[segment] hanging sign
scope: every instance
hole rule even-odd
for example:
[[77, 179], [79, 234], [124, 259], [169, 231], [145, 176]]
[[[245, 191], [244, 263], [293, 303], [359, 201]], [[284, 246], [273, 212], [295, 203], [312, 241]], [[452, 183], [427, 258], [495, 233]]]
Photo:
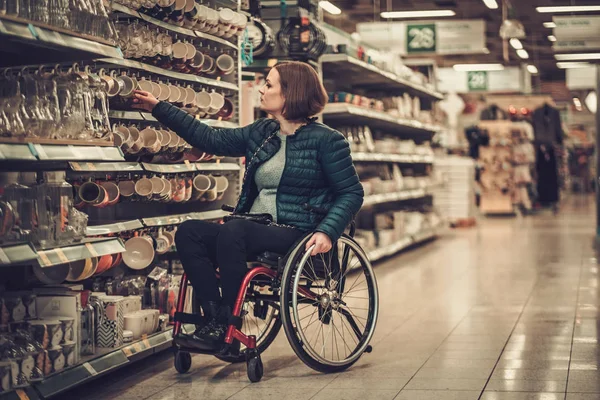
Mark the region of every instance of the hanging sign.
[[557, 41], [553, 43], [553, 50], [556, 51], [586, 50], [589, 49], [600, 49], [600, 40], [591, 39], [593, 40], [573, 40]]
[[467, 74], [467, 85], [469, 91], [488, 91], [488, 71], [469, 71]]
[[600, 36], [600, 16], [579, 16], [575, 17], [553, 17], [553, 21], [556, 25], [553, 31], [554, 36], [560, 41], [584, 40], [589, 39], [596, 42]]
[[357, 31], [360, 35], [362, 41], [380, 49], [389, 49], [404, 54], [469, 54], [484, 53], [486, 48], [485, 39], [485, 21], [477, 20], [424, 21], [406, 22], [383, 22], [361, 23], [357, 24]]

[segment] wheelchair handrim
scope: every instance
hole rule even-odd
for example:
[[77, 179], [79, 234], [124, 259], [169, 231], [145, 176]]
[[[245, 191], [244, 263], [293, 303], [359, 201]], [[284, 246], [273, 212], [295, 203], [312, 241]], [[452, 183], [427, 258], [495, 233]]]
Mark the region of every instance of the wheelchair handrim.
[[[369, 307], [372, 308], [363, 333], [358, 346], [343, 360], [332, 360], [321, 357], [312, 347], [302, 328], [300, 323], [301, 319], [298, 310], [298, 291], [303, 269], [307, 264], [312, 248], [304, 254], [300, 261], [300, 265], [295, 273], [294, 284], [292, 290], [292, 310], [294, 322], [296, 326], [296, 331], [300, 337], [303, 343], [303, 348], [312, 358], [321, 363], [332, 366], [344, 366], [355, 361], [360, 357], [367, 347], [374, 333], [377, 320], [378, 310], [378, 290], [372, 267], [364, 251], [349, 238], [342, 236], [339, 240], [358, 254], [359, 254], [364, 262], [360, 263], [368, 283], [368, 288], [372, 297], [369, 302]], [[289, 269], [294, 267], [292, 265], [288, 265]]]

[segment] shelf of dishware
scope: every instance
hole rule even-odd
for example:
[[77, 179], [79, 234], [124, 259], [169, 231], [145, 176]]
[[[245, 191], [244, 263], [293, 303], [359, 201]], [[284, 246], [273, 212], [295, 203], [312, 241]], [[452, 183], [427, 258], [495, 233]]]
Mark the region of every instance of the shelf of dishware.
[[48, 267], [100, 256], [125, 252], [125, 247], [123, 241], [119, 238], [100, 238], [98, 239], [86, 239], [79, 243], [58, 246], [44, 250], [40, 249], [36, 251], [38, 261], [41, 267]]
[[197, 38], [208, 40], [237, 50], [237, 46], [236, 44], [219, 37], [202, 32], [181, 27], [164, 22], [119, 4], [114, 3], [112, 6], [113, 11], [115, 11], [142, 19], [147, 22], [175, 33]]
[[71, 170], [79, 172], [94, 172], [96, 171], [101, 172], [137, 172], [144, 171], [142, 165], [136, 162], [69, 162], [69, 166]]
[[413, 163], [415, 164], [420, 163], [433, 163], [434, 157], [430, 155], [408, 154], [389, 154], [377, 153], [357, 152], [352, 154], [353, 161], [364, 162], [379, 162], [402, 163], [406, 164]]
[[415, 189], [404, 190], [396, 192], [378, 194], [366, 196], [364, 196], [363, 207], [392, 202], [398, 201], [413, 200], [423, 198], [431, 194], [429, 186], [427, 189], [423, 188]]
[[27, 388], [18, 389], [8, 392], [0, 393], [0, 400], [21, 400], [25, 399], [30, 400], [37, 400], [41, 399], [37, 393], [34, 389], [30, 387], [25, 387]]
[[443, 95], [436, 91], [402, 78], [391, 72], [386, 71], [374, 65], [345, 54], [326, 54], [320, 57], [323, 67], [323, 72], [326, 78], [330, 77], [351, 82], [353, 86], [360, 86], [383, 90], [390, 92], [404, 91], [420, 97], [424, 97], [436, 100], [443, 100]]
[[[122, 367], [130, 363], [162, 351], [171, 346], [172, 342], [172, 327], [168, 329], [142, 338], [115, 348], [108, 348], [98, 349], [95, 355], [82, 357], [81, 362], [74, 366], [63, 370], [50, 376], [38, 383], [32, 383], [32, 387], [44, 400], [60, 393]], [[0, 400], [4, 400], [4, 397], [0, 396]]]
[[[153, 117], [151, 113], [133, 111], [129, 111], [109, 110], [109, 117], [112, 119], [117, 119], [137, 121], [143, 121], [158, 122], [156, 118]], [[240, 127], [235, 123], [230, 121], [226, 121], [218, 119], [199, 119], [199, 121], [208, 125], [215, 128], [235, 128]]]
[[31, 143], [23, 144], [10, 144], [8, 143], [0, 144], [0, 160], [5, 161], [61, 161], [82, 160], [95, 161], [93, 160], [106, 161], [124, 161], [124, 157], [122, 152], [119, 147], [97, 146], [93, 146], [85, 145], [86, 142], [82, 141], [82, 145], [35, 144]]
[[[124, 56], [119, 48], [108, 44], [102, 43], [103, 39], [79, 34], [51, 26], [25, 20], [20, 18], [4, 15], [0, 15], [0, 35], [6, 39], [10, 38], [18, 40], [22, 47], [24, 43], [28, 43], [38, 46], [45, 46], [67, 51], [76, 51], [86, 55], [90, 58], [104, 57], [119, 58]], [[77, 58], [81, 58], [77, 53]]]
[[101, 64], [108, 64], [114, 66], [126, 67], [144, 71], [149, 73], [156, 74], [166, 77], [183, 81], [186, 81], [211, 86], [224, 89], [235, 90], [239, 89], [236, 84], [223, 81], [216, 79], [212, 79], [199, 76], [192, 74], [188, 74], [177, 72], [146, 64], [138, 61], [120, 58], [103, 58], [96, 61]]
[[86, 231], [86, 236], [100, 236], [119, 233], [133, 230], [142, 229], [144, 226], [140, 220], [133, 220], [121, 222], [102, 225], [91, 226], [87, 226]]
[[323, 116], [326, 122], [330, 120], [335, 121], [342, 121], [346, 124], [352, 121], [361, 124], [366, 124], [371, 126], [389, 130], [394, 129], [399, 132], [422, 134], [432, 134], [441, 130], [441, 127], [434, 125], [426, 124], [416, 120], [408, 120], [395, 117], [387, 113], [357, 106], [346, 103], [328, 103], [324, 109]]
[[373, 250], [367, 253], [368, 258], [372, 262], [391, 256], [410, 247], [436, 238], [439, 234], [438, 230], [440, 226], [435, 227], [431, 227], [423, 230], [413, 235], [409, 235], [405, 237], [397, 242], [390, 245]]

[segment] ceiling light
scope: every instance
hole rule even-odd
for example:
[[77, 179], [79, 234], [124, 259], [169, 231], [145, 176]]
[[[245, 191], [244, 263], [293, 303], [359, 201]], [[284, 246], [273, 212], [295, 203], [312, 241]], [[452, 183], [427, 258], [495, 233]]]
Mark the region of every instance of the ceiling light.
[[582, 111], [582, 104], [579, 98], [575, 97], [573, 98], [573, 102], [577, 111]]
[[457, 14], [452, 10], [424, 10], [420, 11], [401, 11], [381, 12], [381, 18], [418, 18], [441, 17], [453, 16]]
[[492, 9], [498, 9], [498, 4], [496, 0], [483, 0], [484, 4], [489, 8]]
[[564, 61], [585, 60], [600, 60], [600, 53], [576, 53], [572, 54], [555, 54], [555, 58], [560, 61]]
[[334, 15], [338, 15], [342, 13], [341, 9], [336, 6], [330, 2], [325, 0], [323, 1], [319, 1], [319, 6], [329, 13]]
[[523, 59], [528, 59], [529, 57], [529, 55], [527, 51], [523, 49], [521, 49], [516, 51], [518, 56]]
[[538, 68], [534, 65], [527, 65], [527, 70], [532, 74], [538, 74]]
[[455, 71], [497, 71], [504, 70], [504, 66], [501, 64], [457, 64], [453, 66]]
[[562, 69], [583, 68], [587, 68], [592, 66], [592, 64], [585, 62], [557, 62], [556, 64], [558, 68]]
[[516, 38], [513, 38], [509, 40], [509, 42], [514, 49], [517, 50], [523, 49], [523, 46], [520, 40]]
[[558, 41], [557, 40], [556, 36], [552, 35], [550, 35], [547, 37], [549, 41], [554, 42]]
[[597, 98], [597, 94], [595, 91], [591, 91], [586, 97], [584, 101], [585, 101], [585, 104], [589, 111], [593, 112], [591, 113], [596, 113], [597, 111], [597, 104], [598, 100]]
[[588, 6], [555, 6], [537, 7], [536, 10], [540, 13], [560, 13], [583, 12], [589, 12], [600, 11], [600, 5], [592, 5]]
[[543, 25], [545, 28], [549, 28], [551, 29], [556, 28], [556, 24], [553, 22], [544, 22]]

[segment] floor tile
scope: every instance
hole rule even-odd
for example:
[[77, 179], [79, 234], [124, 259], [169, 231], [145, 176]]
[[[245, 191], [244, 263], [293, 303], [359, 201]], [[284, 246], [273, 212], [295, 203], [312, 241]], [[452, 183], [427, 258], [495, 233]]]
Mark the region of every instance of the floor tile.
[[[334, 399], [339, 400], [393, 400], [400, 390], [384, 390], [372, 388], [354, 389], [329, 389], [327, 388], [322, 390], [315, 396], [310, 399], [313, 400], [330, 400]], [[230, 400], [239, 400], [235, 396]], [[248, 400], [256, 400], [256, 398], [248, 398]]]
[[404, 389], [409, 390], [445, 390], [468, 391], [482, 390], [485, 386], [486, 380], [478, 379], [456, 379], [434, 378], [430, 379], [422, 378], [412, 378]]
[[[306, 389], [274, 388], [262, 388], [248, 387], [228, 397], [228, 400], [258, 400], [256, 399], [265, 400], [307, 400], [313, 398], [320, 389], [312, 389], [304, 388]], [[194, 399], [203, 399], [199, 396]]]
[[408, 382], [411, 378], [409, 377], [388, 378], [374, 377], [351, 377], [339, 376], [325, 387], [328, 389], [340, 388], [345, 389], [352, 389], [373, 388], [389, 390], [394, 389], [398, 391], [405, 387]]
[[564, 400], [565, 394], [561, 393], [545, 393], [537, 392], [539, 393], [529, 392], [487, 392], [486, 390], [480, 398], [480, 400]]
[[[453, 379], [488, 379], [493, 370], [489, 370], [480, 368], [421, 368], [415, 376], [415, 378], [434, 379], [444, 378]], [[565, 372], [565, 378], [566, 376], [566, 370]]]
[[564, 393], [566, 388], [566, 381], [551, 381], [529, 380], [490, 380], [484, 389], [487, 391], [500, 391], [523, 392], [559, 392]]
[[582, 393], [597, 393], [600, 399], [600, 380], [593, 378], [594, 379], [582, 380], [575, 380], [569, 379], [568, 383], [567, 392]]
[[566, 381], [570, 371], [566, 370], [533, 369], [504, 369], [496, 368], [491, 377], [492, 380], [535, 380]]
[[393, 400], [478, 400], [480, 393], [479, 391], [452, 391], [442, 390], [444, 391], [436, 390], [402, 390]]

